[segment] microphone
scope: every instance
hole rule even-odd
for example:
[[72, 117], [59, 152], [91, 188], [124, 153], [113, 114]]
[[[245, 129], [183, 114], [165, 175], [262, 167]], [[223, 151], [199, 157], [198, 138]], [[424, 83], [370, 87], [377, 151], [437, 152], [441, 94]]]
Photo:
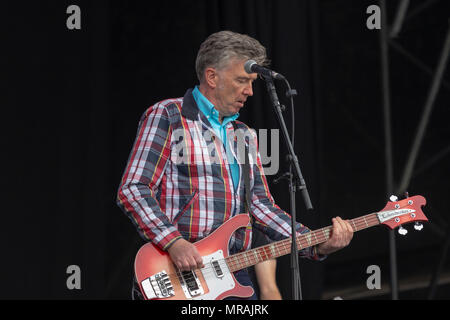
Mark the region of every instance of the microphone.
[[257, 62], [253, 60], [249, 60], [244, 64], [244, 68], [247, 73], [257, 73], [262, 75], [268, 77], [278, 80], [285, 80], [284, 76], [278, 73], [267, 68], [261, 66], [257, 64]]

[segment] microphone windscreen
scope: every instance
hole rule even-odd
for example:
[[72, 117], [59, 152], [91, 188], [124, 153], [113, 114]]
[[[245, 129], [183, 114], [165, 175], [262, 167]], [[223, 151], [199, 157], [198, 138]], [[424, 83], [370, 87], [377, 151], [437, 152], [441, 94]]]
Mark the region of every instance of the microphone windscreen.
[[249, 73], [254, 73], [254, 71], [252, 71], [252, 66], [255, 64], [257, 64], [256, 61], [252, 60], [248, 60], [244, 65], [244, 69], [247, 73], [251, 74]]

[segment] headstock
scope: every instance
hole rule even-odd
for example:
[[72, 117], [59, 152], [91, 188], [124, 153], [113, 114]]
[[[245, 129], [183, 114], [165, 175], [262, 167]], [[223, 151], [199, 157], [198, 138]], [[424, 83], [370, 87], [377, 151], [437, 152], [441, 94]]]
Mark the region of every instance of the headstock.
[[403, 235], [407, 234], [407, 230], [402, 227], [402, 225], [413, 222], [415, 222], [414, 228], [419, 231], [424, 227], [419, 223], [422, 222], [429, 221], [420, 208], [426, 204], [426, 199], [422, 196], [418, 195], [410, 197], [408, 195], [404, 200], [400, 200], [395, 196], [391, 196], [390, 200], [387, 204], [384, 209], [377, 213], [380, 223], [385, 225], [392, 229], [399, 227], [399, 233]]

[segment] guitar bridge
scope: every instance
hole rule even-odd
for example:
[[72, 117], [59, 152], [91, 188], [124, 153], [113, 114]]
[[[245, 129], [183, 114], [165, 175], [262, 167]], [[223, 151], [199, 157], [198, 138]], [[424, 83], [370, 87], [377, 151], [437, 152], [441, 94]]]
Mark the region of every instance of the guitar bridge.
[[166, 298], [170, 297], [175, 295], [175, 293], [169, 277], [167, 273], [163, 269], [163, 271], [156, 274], [142, 281], [141, 285], [145, 295], [146, 295], [147, 299]]

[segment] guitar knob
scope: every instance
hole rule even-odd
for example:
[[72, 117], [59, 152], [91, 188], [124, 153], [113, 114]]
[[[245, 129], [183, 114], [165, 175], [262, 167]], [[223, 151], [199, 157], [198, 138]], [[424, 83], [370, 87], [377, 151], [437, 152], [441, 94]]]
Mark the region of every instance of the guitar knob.
[[422, 224], [418, 222], [416, 222], [414, 226], [414, 229], [418, 231], [421, 231], [423, 228], [423, 224]]
[[405, 235], [409, 232], [404, 228], [401, 226], [398, 230], [398, 232], [399, 234], [404, 236]]
[[394, 195], [391, 195], [389, 199], [391, 200], [389, 201], [396, 202], [398, 199], [398, 197]]

